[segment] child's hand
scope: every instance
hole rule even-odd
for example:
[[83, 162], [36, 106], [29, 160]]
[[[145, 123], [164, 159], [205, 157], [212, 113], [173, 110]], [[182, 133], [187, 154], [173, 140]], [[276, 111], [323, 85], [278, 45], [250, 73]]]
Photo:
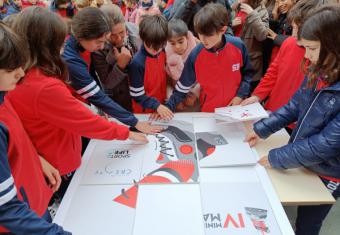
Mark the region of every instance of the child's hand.
[[252, 96], [242, 101], [240, 105], [243, 106], [255, 103], [260, 101], [259, 97], [255, 96]]
[[272, 15], [274, 20], [278, 20], [279, 14], [279, 0], [275, 0], [275, 4], [273, 9], [272, 11]]
[[135, 128], [140, 131], [146, 134], [153, 134], [161, 132], [163, 129], [163, 127], [155, 125], [151, 125], [151, 122], [149, 121], [140, 121], [136, 124]]
[[276, 39], [277, 35], [274, 31], [269, 28], [268, 31], [267, 39], [268, 38], [274, 40]]
[[61, 177], [58, 170], [52, 166], [49, 162], [46, 161], [43, 157], [39, 156], [42, 167], [43, 173], [48, 182], [49, 185], [53, 191], [54, 192], [55, 192], [59, 189], [61, 182]]
[[242, 21], [241, 23], [241, 17], [236, 17], [236, 19], [235, 17], [233, 21], [232, 19], [232, 27], [235, 27], [241, 25]]
[[127, 48], [123, 46], [121, 49], [121, 52], [119, 52], [117, 48], [113, 48], [113, 51], [116, 58], [118, 67], [123, 70], [124, 70], [129, 63], [132, 57], [131, 53]]
[[157, 113], [159, 114], [162, 119], [167, 120], [168, 120], [168, 121], [172, 119], [174, 115], [171, 110], [164, 105], [161, 104], [157, 109]]
[[235, 96], [230, 102], [228, 105], [228, 106], [232, 106], [241, 104], [241, 103], [243, 99], [239, 97]]
[[149, 142], [145, 134], [131, 131], [129, 133], [129, 137], [127, 137], [131, 140], [139, 141], [145, 143], [145, 144]]
[[161, 120], [161, 119], [160, 115], [156, 112], [155, 112], [151, 114], [150, 113], [149, 120], [152, 121], [156, 121]]
[[269, 168], [271, 168], [270, 161], [269, 163], [268, 156], [265, 156], [261, 158], [258, 162], [258, 163], [264, 167]]
[[249, 5], [245, 3], [241, 3], [240, 8], [241, 11], [244, 12], [249, 15], [251, 13], [254, 11], [252, 7]]
[[249, 132], [245, 138], [244, 142], [248, 142], [251, 147], [255, 146], [257, 142], [260, 138], [254, 131], [251, 131], [250, 134]]

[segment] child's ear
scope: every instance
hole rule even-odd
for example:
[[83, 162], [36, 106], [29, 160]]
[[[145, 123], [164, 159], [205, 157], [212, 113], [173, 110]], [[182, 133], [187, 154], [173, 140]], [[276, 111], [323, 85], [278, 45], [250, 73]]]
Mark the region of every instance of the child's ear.
[[227, 30], [228, 28], [228, 26], [223, 26], [220, 31], [220, 32], [224, 34]]

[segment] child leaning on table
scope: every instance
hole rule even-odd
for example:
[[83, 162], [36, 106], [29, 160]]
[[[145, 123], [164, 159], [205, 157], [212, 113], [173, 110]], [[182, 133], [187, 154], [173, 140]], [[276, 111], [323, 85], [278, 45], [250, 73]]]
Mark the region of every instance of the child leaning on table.
[[6, 97], [6, 92], [15, 89], [16, 85], [25, 74], [21, 66], [25, 65], [25, 51], [24, 42], [9, 28], [4, 23], [0, 22], [0, 234], [14, 234], [37, 235], [61, 235], [72, 234], [63, 230], [60, 226], [50, 223], [51, 219], [47, 210], [48, 204], [54, 190], [60, 186], [54, 185], [51, 190], [45, 180], [41, 162], [38, 154], [23, 127], [18, 116], [11, 103]]
[[[286, 169], [300, 167], [305, 167], [318, 175], [336, 200], [340, 195], [340, 115], [340, 47], [339, 43], [340, 39], [340, 5], [327, 5], [314, 12], [303, 24], [300, 34], [302, 45], [306, 48], [305, 58], [310, 61], [305, 80], [300, 88], [286, 105], [271, 114], [269, 118], [263, 119], [254, 124], [254, 129], [245, 139], [253, 146], [259, 138], [266, 138], [288, 124], [297, 121], [297, 125], [292, 134], [289, 143], [282, 147], [271, 150], [268, 155], [258, 161], [261, 165], [278, 169]], [[296, 222], [296, 235], [315, 235], [319, 234], [322, 223], [333, 205], [319, 205], [317, 206], [299, 206]]]

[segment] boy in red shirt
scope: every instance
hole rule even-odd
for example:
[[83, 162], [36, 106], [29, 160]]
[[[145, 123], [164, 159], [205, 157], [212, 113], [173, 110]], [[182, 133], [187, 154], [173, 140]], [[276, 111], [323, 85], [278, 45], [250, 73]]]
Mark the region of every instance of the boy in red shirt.
[[140, 49], [133, 58], [128, 68], [128, 71], [130, 83], [130, 94], [134, 101], [133, 104], [133, 111], [136, 113], [151, 113], [155, 111], [164, 119], [170, 119], [173, 117], [173, 113], [164, 105], [166, 96], [166, 72], [165, 68], [166, 62], [166, 57], [164, 49], [167, 42], [168, 29], [166, 20], [163, 16], [155, 15], [150, 16], [144, 16], [139, 26], [139, 34], [143, 44]]
[[243, 99], [249, 95], [250, 91], [250, 81], [252, 80], [253, 72], [245, 45], [239, 38], [233, 37], [225, 34], [228, 27], [228, 14], [226, 9], [218, 4], [207, 4], [195, 15], [194, 22], [195, 29], [202, 43], [198, 45], [190, 54], [186, 62], [181, 76], [175, 87], [174, 92], [167, 103], [167, 105], [171, 110], [175, 110], [176, 105], [182, 101], [195, 83], [198, 82], [201, 87], [200, 99], [201, 111], [206, 112], [214, 112], [215, 108], [231, 105], [239, 105]]

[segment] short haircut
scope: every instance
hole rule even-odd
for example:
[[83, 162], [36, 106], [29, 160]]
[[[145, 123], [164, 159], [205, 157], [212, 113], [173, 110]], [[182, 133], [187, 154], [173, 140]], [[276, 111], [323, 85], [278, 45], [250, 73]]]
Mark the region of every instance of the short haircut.
[[141, 40], [145, 43], [147, 47], [151, 47], [155, 50], [158, 50], [166, 45], [167, 39], [168, 29], [168, 25], [167, 21], [164, 16], [158, 15], [145, 15], [140, 23], [139, 28], [139, 33]]
[[4, 23], [0, 21], [0, 69], [9, 70], [13, 70], [18, 68], [24, 66], [24, 65], [26, 61], [27, 55], [23, 40], [16, 34]]
[[199, 10], [199, 12], [195, 15], [194, 20], [194, 26], [196, 33], [208, 36], [210, 36], [216, 33], [222, 29], [223, 27], [228, 26], [228, 18], [229, 20], [227, 9], [222, 4], [216, 3], [209, 3]]
[[300, 26], [303, 24], [307, 17], [312, 12], [320, 7], [323, 3], [323, 1], [321, 0], [300, 0], [292, 7], [288, 14], [288, 20], [291, 24], [293, 22], [299, 26]]
[[168, 39], [170, 39], [174, 37], [178, 37], [187, 36], [188, 34], [188, 28], [184, 21], [180, 19], [172, 19], [168, 24]]
[[71, 25], [71, 31], [74, 36], [78, 39], [89, 40], [101, 38], [105, 34], [111, 32], [112, 28], [112, 22], [102, 11], [97, 8], [91, 7], [87, 7], [77, 13], [72, 20]]
[[112, 4], [101, 5], [100, 10], [109, 18], [110, 18], [113, 24], [113, 26], [118, 24], [121, 23], [125, 23], [125, 19], [120, 8], [120, 7], [116, 6], [118, 5]]

